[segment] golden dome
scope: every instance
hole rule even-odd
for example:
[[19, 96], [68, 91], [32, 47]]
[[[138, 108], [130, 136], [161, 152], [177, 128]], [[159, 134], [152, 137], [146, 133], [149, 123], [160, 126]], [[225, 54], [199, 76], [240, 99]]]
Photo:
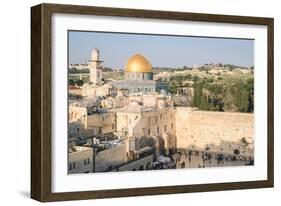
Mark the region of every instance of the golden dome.
[[152, 67], [149, 61], [143, 56], [139, 54], [136, 54], [130, 58], [127, 63], [125, 67], [127, 73], [128, 72], [152, 72]]

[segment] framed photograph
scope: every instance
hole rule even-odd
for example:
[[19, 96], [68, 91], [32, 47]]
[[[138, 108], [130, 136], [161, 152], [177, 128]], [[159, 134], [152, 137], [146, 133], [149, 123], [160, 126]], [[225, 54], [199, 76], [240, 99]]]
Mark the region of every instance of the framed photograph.
[[274, 21], [270, 18], [143, 10], [51, 4], [41, 4], [31, 8], [31, 194], [32, 198], [43, 202], [54, 201], [181, 193], [273, 187], [274, 181], [274, 153], [273, 132], [274, 128], [273, 47]]

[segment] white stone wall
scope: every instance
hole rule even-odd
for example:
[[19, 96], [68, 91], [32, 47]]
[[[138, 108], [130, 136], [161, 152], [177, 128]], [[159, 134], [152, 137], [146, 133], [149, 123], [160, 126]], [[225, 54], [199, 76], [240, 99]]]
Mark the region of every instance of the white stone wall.
[[213, 144], [218, 145], [222, 143], [222, 141], [239, 142], [243, 138], [254, 139], [254, 118], [253, 114], [247, 113], [238, 113], [220, 112], [198, 111], [193, 111], [189, 108], [177, 108], [177, 111], [175, 112], [176, 128], [177, 144], [177, 148], [187, 148], [193, 145], [201, 149], [205, 148], [207, 144]]

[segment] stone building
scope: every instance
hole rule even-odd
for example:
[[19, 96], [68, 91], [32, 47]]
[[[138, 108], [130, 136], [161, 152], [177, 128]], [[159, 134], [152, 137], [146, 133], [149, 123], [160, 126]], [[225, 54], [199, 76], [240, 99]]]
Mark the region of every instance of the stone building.
[[109, 96], [108, 98], [101, 100], [101, 104], [102, 108], [109, 109], [122, 108], [128, 104], [130, 100], [129, 99], [129, 98], [123, 96], [119, 96], [113, 97]]
[[141, 104], [145, 107], [161, 108], [166, 107], [172, 107], [174, 106], [174, 102], [171, 96], [170, 95], [154, 94], [141, 94], [139, 95], [131, 95], [127, 97], [128, 101], [129, 102], [136, 101], [141, 102]]
[[133, 101], [125, 107], [121, 109], [116, 112], [116, 131], [123, 134], [121, 135], [130, 140], [130, 150], [133, 151], [139, 149], [136, 146], [138, 140], [142, 137], [154, 137], [154, 141], [158, 143], [156, 150], [164, 151], [168, 154], [170, 150], [174, 150], [176, 145], [175, 128], [175, 119], [174, 112], [173, 108], [166, 107], [162, 108], [151, 108], [145, 107], [138, 102], [137, 101]]
[[85, 101], [75, 102], [69, 105], [69, 118], [68, 133], [70, 139], [74, 138], [79, 137], [89, 138], [103, 135], [113, 133], [115, 130], [116, 125], [115, 120], [115, 113], [107, 110], [101, 109], [99, 107], [98, 98], [94, 101]]
[[82, 91], [81, 92], [82, 97], [91, 97], [106, 96], [111, 95], [115, 93], [115, 90], [112, 85], [108, 84], [98, 85], [88, 84], [84, 84], [81, 88]]
[[92, 173], [93, 171], [93, 152], [92, 148], [88, 147], [74, 146], [70, 148], [69, 149], [69, 155], [68, 168], [68, 172], [69, 174], [82, 173]]
[[125, 142], [120, 143], [122, 144], [115, 145], [110, 148], [99, 152], [95, 154], [95, 160], [94, 171], [97, 172], [101, 172], [110, 171], [121, 165], [123, 165], [127, 163], [127, 146]]
[[135, 156], [131, 158], [128, 153], [127, 150], [127, 142], [123, 142], [123, 143], [108, 149], [102, 151], [95, 154], [94, 168], [94, 172], [100, 172], [123, 171], [129, 171], [144, 170], [148, 170], [152, 169], [153, 165], [153, 160], [154, 160], [152, 152], [152, 148], [149, 147], [143, 148], [137, 151]]
[[136, 171], [147, 170], [151, 170], [153, 167], [153, 155], [149, 155], [129, 162], [127, 164], [121, 165], [113, 171]]

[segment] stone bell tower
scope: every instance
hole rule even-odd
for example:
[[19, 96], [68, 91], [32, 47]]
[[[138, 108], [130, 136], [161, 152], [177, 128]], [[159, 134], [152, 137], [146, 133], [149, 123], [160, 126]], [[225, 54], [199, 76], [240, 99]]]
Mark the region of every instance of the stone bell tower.
[[91, 53], [91, 58], [89, 61], [90, 68], [89, 66], [90, 72], [90, 83], [95, 84], [93, 85], [98, 85], [102, 83], [102, 64], [101, 66], [102, 61], [100, 61], [99, 56], [99, 50], [96, 48], [94, 48]]

